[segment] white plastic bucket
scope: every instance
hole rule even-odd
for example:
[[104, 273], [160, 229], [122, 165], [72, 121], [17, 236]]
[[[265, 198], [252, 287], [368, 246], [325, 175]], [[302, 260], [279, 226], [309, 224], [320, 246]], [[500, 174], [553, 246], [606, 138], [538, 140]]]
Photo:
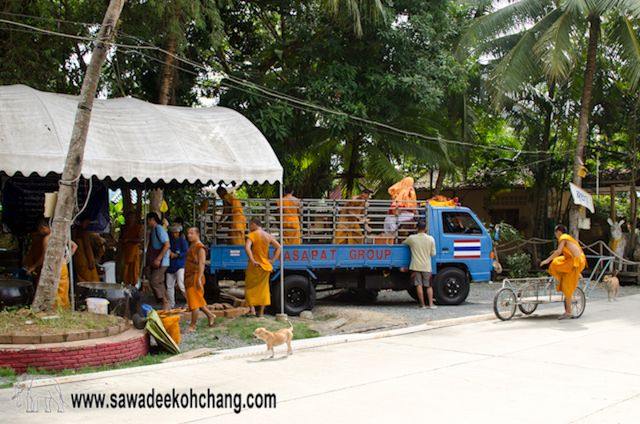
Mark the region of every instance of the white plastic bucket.
[[107, 299], [90, 297], [86, 298], [87, 308], [89, 312], [100, 314], [108, 314], [108, 306], [109, 302]]

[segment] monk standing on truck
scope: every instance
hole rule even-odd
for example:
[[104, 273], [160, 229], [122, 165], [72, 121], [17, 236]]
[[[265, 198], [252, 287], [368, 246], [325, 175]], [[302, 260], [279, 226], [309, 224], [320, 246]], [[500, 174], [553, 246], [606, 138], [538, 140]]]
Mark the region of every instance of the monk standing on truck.
[[[282, 241], [283, 245], [297, 245], [301, 244], [301, 228], [300, 224], [301, 208], [301, 203], [299, 199], [293, 195], [293, 187], [287, 184], [284, 188], [285, 197], [284, 195], [282, 204], [283, 236]], [[280, 203], [278, 200], [278, 204], [280, 207]]]
[[223, 201], [224, 208], [222, 216], [218, 224], [217, 229], [220, 230], [223, 222], [229, 222], [229, 229], [228, 236], [231, 237], [225, 241], [229, 245], [240, 245], [244, 244], [244, 235], [246, 227], [244, 211], [241, 203], [235, 195], [228, 193], [226, 189], [220, 186], [217, 188], [217, 193]]
[[338, 222], [336, 227], [335, 244], [363, 244], [364, 233], [360, 224], [364, 222], [366, 231], [371, 231], [371, 229], [365, 221], [364, 212], [369, 198], [372, 191], [366, 188], [357, 196], [351, 197], [345, 204], [339, 215]]
[[540, 263], [541, 267], [551, 262], [548, 272], [558, 280], [557, 292], [563, 292], [565, 297], [564, 301], [565, 307], [565, 313], [557, 319], [575, 318], [572, 311], [572, 296], [577, 286], [581, 271], [586, 267], [586, 258], [583, 251], [578, 243], [574, 238], [567, 234], [567, 228], [562, 224], [558, 224], [555, 228], [555, 234], [559, 241], [558, 249], [551, 256]]
[[[249, 260], [245, 275], [245, 297], [246, 303], [250, 308], [249, 316], [255, 316], [262, 317], [266, 306], [270, 305], [269, 277], [273, 268], [272, 263], [280, 257], [281, 245], [268, 233], [261, 229], [261, 220], [257, 217], [252, 217], [249, 223], [249, 227], [252, 232], [246, 236], [245, 250]], [[275, 250], [273, 258], [269, 258], [269, 246], [273, 246]], [[259, 306], [257, 314], [254, 307]]]

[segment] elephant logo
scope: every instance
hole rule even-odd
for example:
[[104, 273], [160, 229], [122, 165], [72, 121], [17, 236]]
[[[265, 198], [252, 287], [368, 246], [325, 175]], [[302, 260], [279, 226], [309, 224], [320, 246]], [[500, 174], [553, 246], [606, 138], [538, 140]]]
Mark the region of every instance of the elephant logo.
[[52, 402], [57, 406], [57, 412], [61, 413], [64, 412], [64, 408], [69, 406], [64, 400], [61, 389], [56, 379], [53, 379], [56, 385], [50, 386], [39, 386], [33, 387], [33, 378], [27, 382], [22, 382], [15, 386], [14, 390], [14, 394], [11, 399], [16, 399], [16, 407], [20, 408], [22, 405], [21, 399], [23, 393], [25, 393], [27, 406], [26, 413], [38, 413], [40, 402], [43, 401], [46, 413], [50, 413]]

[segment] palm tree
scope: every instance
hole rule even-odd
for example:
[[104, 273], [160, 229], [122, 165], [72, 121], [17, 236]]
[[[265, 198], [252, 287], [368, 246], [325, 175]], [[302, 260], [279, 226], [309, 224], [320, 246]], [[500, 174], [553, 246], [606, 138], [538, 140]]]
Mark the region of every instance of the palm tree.
[[[612, 24], [604, 39], [613, 54], [618, 54], [625, 60], [624, 75], [629, 81], [629, 85], [635, 89], [640, 79], [640, 42], [634, 29], [640, 10], [640, 0], [519, 0], [474, 20], [461, 41], [461, 47], [476, 46], [476, 54], [491, 53], [502, 58], [489, 79], [494, 88], [495, 100], [499, 105], [501, 96], [519, 91], [534, 76], [541, 73], [547, 77], [551, 85], [567, 79], [579, 53], [582, 39], [588, 37], [573, 169], [573, 183], [580, 187], [583, 179], [578, 173], [584, 158], [596, 64], [596, 57], [601, 35], [601, 24], [604, 19]], [[570, 220], [570, 232], [578, 236], [577, 224], [578, 212], [573, 208]]]

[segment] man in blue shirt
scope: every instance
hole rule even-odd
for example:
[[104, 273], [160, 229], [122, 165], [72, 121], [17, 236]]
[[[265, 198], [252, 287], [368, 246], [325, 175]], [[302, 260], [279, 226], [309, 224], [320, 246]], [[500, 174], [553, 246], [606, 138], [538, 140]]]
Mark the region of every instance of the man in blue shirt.
[[185, 261], [189, 247], [188, 242], [180, 236], [182, 225], [174, 224], [168, 227], [170, 239], [170, 265], [166, 272], [166, 279], [167, 297], [172, 309], [175, 307], [175, 285], [177, 284], [180, 291], [184, 294], [185, 292], [184, 281]]
[[170, 263], [169, 253], [170, 245], [170, 241], [167, 231], [159, 224], [160, 220], [155, 212], [147, 213], [147, 226], [150, 230], [149, 244], [147, 250], [147, 265], [150, 269], [150, 275], [149, 282], [157, 301], [162, 303], [162, 309], [170, 308], [170, 303], [166, 298], [165, 277], [165, 273]]

